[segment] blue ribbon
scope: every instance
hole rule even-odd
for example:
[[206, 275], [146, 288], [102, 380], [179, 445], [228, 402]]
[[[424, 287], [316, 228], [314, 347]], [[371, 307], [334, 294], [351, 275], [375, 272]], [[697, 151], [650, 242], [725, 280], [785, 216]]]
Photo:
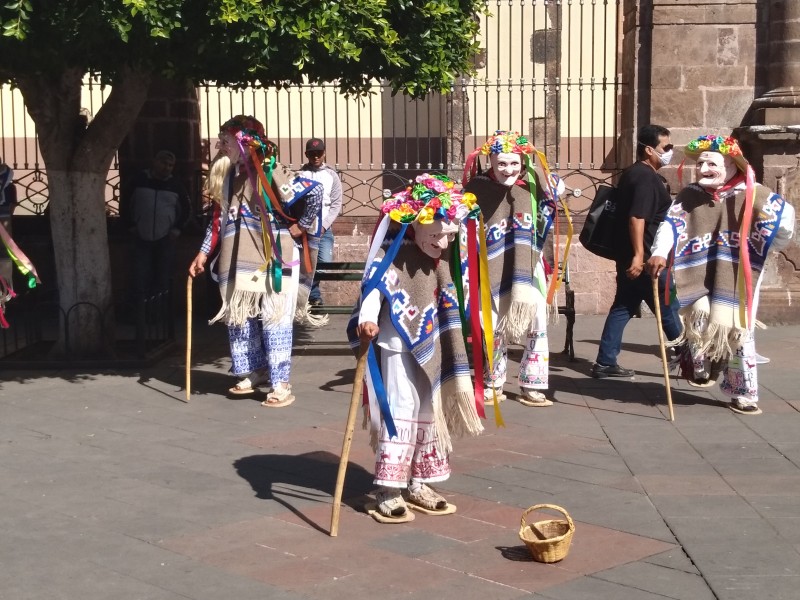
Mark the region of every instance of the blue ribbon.
[[397, 436], [397, 431], [392, 417], [378, 363], [373, 344], [370, 342], [367, 362], [380, 411], [386, 427], [389, 438], [392, 439]]
[[406, 231], [408, 227], [408, 223], [403, 223], [399, 232], [392, 242], [383, 259], [378, 265], [375, 271], [365, 283], [362, 292], [362, 298], [366, 298], [367, 295], [377, 287], [382, 277], [396, 256], [398, 252]]

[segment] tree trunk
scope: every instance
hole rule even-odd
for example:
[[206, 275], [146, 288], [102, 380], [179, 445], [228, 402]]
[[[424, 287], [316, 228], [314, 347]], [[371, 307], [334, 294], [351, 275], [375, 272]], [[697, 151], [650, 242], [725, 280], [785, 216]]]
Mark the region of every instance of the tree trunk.
[[32, 119], [35, 123], [48, 178], [50, 217], [55, 255], [61, 322], [55, 353], [77, 358], [108, 356], [114, 351], [115, 327], [112, 298], [110, 264], [105, 207], [105, 181], [114, 154], [132, 125], [145, 101], [150, 83], [150, 72], [121, 69], [105, 102], [89, 125], [80, 116], [80, 98], [83, 70], [74, 68], [50, 77], [40, 75], [20, 76], [17, 81]]
[[447, 138], [448, 142], [447, 155], [448, 169], [447, 174], [451, 179], [460, 182], [462, 178], [465, 159], [467, 155], [473, 148], [466, 148], [466, 144], [472, 133], [469, 111], [469, 99], [466, 78], [460, 78], [455, 82], [452, 92], [446, 95]]
[[50, 197], [50, 214], [61, 315], [61, 329], [55, 353], [71, 356], [87, 357], [113, 355], [114, 349], [115, 330], [104, 197], [106, 176], [95, 173], [48, 170]]

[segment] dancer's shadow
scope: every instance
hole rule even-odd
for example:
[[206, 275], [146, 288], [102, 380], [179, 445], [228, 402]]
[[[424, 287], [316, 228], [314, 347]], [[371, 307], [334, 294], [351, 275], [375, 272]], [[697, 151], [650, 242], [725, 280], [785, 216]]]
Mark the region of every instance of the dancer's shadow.
[[328, 381], [320, 385], [319, 389], [325, 391], [334, 391], [333, 387], [342, 386], [346, 386], [350, 387], [353, 385], [355, 377], [355, 368], [350, 368], [341, 370], [336, 373], [337, 378]]
[[[319, 451], [296, 455], [285, 455], [275, 454], [247, 456], [234, 462], [237, 473], [248, 482], [258, 498], [276, 501], [314, 528], [324, 533], [328, 533], [327, 529], [312, 521], [292, 504], [292, 498], [307, 502], [328, 502], [334, 494], [339, 462], [339, 456], [325, 451]], [[342, 495], [343, 503], [356, 510], [360, 510], [364, 503], [364, 497], [373, 487], [373, 474], [356, 464], [349, 462]], [[295, 489], [290, 490], [276, 490], [276, 483]]]

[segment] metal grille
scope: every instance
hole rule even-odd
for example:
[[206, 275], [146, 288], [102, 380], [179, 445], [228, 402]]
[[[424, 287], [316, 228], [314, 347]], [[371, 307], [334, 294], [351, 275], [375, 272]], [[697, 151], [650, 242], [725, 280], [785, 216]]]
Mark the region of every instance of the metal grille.
[[[317, 136], [326, 139], [328, 163], [340, 170], [345, 194], [344, 215], [356, 216], [374, 215], [384, 189], [397, 190], [416, 174], [426, 170], [446, 171], [459, 179], [466, 155], [497, 129], [515, 129], [527, 134], [565, 181], [574, 198], [592, 196], [591, 188], [611, 177], [622, 166], [618, 150], [619, 129], [617, 103], [626, 83], [620, 80], [617, 62], [620, 46], [622, 0], [492, 0], [485, 4], [491, 16], [481, 16], [481, 53], [476, 58], [477, 76], [457, 80], [450, 93], [416, 101], [392, 93], [378, 81], [372, 94], [365, 98], [347, 99], [338, 93], [334, 84], [299, 85], [287, 89], [253, 88], [238, 91], [206, 84], [197, 88], [208, 164], [220, 124], [236, 113], [253, 114], [263, 121], [269, 135], [281, 147], [281, 160], [296, 169], [303, 163], [304, 139]], [[33, 126], [18, 94], [5, 87], [0, 92], [0, 156], [15, 169], [20, 203], [16, 214], [43, 214], [47, 205], [47, 181]], [[92, 115], [103, 102], [107, 91], [90, 79], [85, 86], [83, 104]], [[119, 176], [115, 160], [108, 177], [107, 214], [117, 215]]]

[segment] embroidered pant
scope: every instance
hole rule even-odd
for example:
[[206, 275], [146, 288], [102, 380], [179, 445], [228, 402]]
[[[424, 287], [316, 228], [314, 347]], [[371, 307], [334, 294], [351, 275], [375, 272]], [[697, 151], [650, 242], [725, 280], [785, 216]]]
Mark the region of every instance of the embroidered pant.
[[[756, 405], [758, 401], [758, 383], [755, 344], [752, 330], [740, 331], [730, 336], [728, 341], [732, 352], [724, 364], [720, 386], [721, 391], [743, 406]], [[712, 378], [716, 375], [714, 365], [700, 352], [691, 346], [694, 374], [696, 379]], [[701, 327], [701, 331], [707, 327], [708, 323], [707, 318], [703, 317], [695, 323], [695, 327]]]
[[[538, 301], [535, 306], [535, 313], [531, 331], [527, 334], [524, 344], [523, 354], [520, 363], [518, 381], [520, 388], [535, 389], [547, 389], [549, 384], [549, 351], [547, 335], [547, 313], [545, 299], [537, 293]], [[504, 334], [496, 331], [494, 339], [493, 360], [493, 370], [489, 369], [487, 360], [485, 366], [484, 388], [501, 390], [506, 381], [507, 373], [507, 346]]]
[[228, 325], [228, 330], [232, 362], [231, 372], [236, 375], [244, 375], [269, 367], [271, 381], [273, 386], [280, 382], [289, 382], [291, 367], [291, 356], [293, 333], [292, 316], [290, 312], [279, 323], [264, 325], [260, 319], [250, 318], [241, 326]]
[[390, 440], [384, 423], [382, 424], [376, 456], [374, 484], [382, 486], [397, 488], [406, 488], [411, 477], [421, 482], [436, 482], [446, 480], [451, 472], [448, 456], [439, 449], [438, 437], [434, 423], [434, 415], [430, 387], [411, 353], [392, 351], [381, 347], [381, 368], [389, 405], [398, 435]]

